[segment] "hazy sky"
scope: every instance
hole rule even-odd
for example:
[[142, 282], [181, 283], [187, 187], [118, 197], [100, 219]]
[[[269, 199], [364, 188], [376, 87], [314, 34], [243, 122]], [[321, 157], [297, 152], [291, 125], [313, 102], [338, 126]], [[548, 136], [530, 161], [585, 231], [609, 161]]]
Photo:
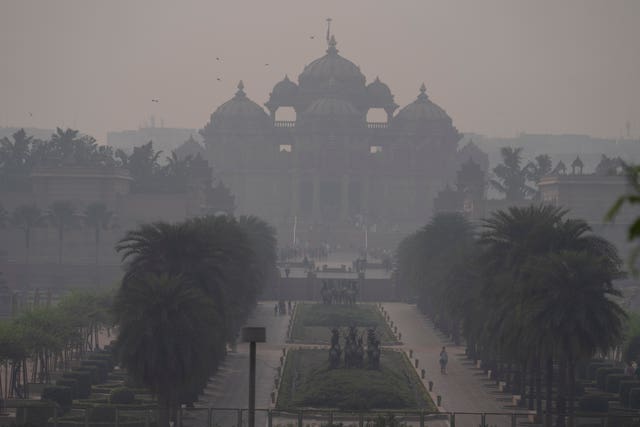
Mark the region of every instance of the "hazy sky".
[[295, 81], [305, 65], [325, 53], [326, 17], [333, 17], [332, 27], [341, 54], [359, 65], [369, 81], [378, 76], [389, 85], [401, 107], [414, 100], [424, 80], [430, 97], [450, 114], [459, 130], [494, 135], [513, 135], [523, 131], [531, 133], [580, 133], [610, 137], [621, 136], [629, 119], [633, 136], [640, 136], [640, 0], [440, 0], [398, 0], [394, 1], [316, 0], [195, 1], [179, 0], [41, 0], [0, 0], [0, 126], [75, 127], [104, 141], [107, 130], [135, 129], [153, 114], [168, 126], [202, 128], [215, 108], [234, 94], [238, 80], [243, 78], [248, 96], [260, 104], [265, 103], [272, 86], [287, 73]]

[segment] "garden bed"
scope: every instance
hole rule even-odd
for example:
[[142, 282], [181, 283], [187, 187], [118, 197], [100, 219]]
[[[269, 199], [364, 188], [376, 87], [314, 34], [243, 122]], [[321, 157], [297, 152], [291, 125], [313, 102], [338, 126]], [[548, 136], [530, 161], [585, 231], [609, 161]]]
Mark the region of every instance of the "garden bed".
[[421, 410], [437, 413], [437, 409], [421, 381], [404, 353], [388, 350], [382, 350], [379, 370], [338, 368], [329, 369], [328, 350], [300, 349], [288, 352], [276, 407], [281, 410], [306, 408], [331, 409], [352, 411], [369, 410]]

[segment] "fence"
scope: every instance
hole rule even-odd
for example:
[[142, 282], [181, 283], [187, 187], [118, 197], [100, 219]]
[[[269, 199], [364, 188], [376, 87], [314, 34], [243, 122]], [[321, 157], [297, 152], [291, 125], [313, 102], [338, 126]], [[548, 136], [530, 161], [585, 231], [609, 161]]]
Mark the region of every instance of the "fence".
[[[422, 411], [380, 411], [350, 412], [326, 410], [298, 410], [256, 409], [256, 426], [263, 427], [403, 427], [515, 427], [534, 424], [542, 424], [540, 420], [536, 420], [533, 413], [520, 412], [508, 413], [471, 413], [459, 412], [433, 413]], [[156, 427], [156, 409], [126, 409], [115, 407], [99, 407], [91, 409], [73, 409], [62, 417], [59, 408], [50, 402], [26, 401], [7, 401], [5, 405], [5, 412], [0, 414], [0, 427], [29, 424], [38, 427]], [[181, 408], [174, 427], [248, 427], [248, 410], [244, 408]], [[576, 426], [623, 427], [636, 426], [640, 424], [640, 414], [604, 414], [576, 415]]]

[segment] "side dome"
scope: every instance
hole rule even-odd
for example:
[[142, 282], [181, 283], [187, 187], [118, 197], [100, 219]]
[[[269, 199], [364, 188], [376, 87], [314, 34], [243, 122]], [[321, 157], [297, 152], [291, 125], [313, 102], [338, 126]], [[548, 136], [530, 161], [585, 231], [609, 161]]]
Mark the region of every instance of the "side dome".
[[390, 106], [395, 106], [394, 97], [391, 92], [388, 86], [384, 82], [383, 84], [377, 76], [376, 79], [366, 87], [367, 95], [369, 99], [370, 106], [374, 108], [382, 108]]
[[420, 88], [420, 93], [415, 101], [401, 109], [395, 117], [394, 120], [394, 124], [397, 125], [415, 124], [421, 122], [444, 122], [448, 124], [452, 123], [451, 119], [443, 109], [434, 103], [430, 101], [426, 93], [426, 88], [424, 84]]
[[247, 97], [244, 91], [244, 86], [241, 80], [238, 85], [238, 90], [233, 98], [218, 107], [212, 115], [210, 121], [205, 127], [203, 131], [203, 136], [211, 130], [236, 129], [262, 129], [270, 127], [272, 124], [271, 120], [263, 108]]
[[329, 41], [329, 46], [324, 56], [315, 60], [305, 67], [303, 71], [299, 76], [299, 80], [300, 86], [308, 84], [315, 86], [333, 79], [338, 82], [346, 82], [344, 83], [356, 82], [364, 86], [366, 80], [359, 67], [349, 60], [338, 54], [335, 37], [333, 35]]
[[298, 90], [298, 85], [289, 79], [287, 75], [285, 75], [284, 79], [275, 85], [270, 95], [269, 100], [265, 105], [270, 109], [282, 106], [291, 106], [294, 104]]

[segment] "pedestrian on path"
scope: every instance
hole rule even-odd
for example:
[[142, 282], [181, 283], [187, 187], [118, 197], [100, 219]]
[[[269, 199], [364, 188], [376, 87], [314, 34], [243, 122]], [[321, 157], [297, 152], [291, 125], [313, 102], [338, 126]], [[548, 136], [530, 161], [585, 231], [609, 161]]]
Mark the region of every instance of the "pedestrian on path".
[[441, 371], [442, 375], [447, 373], [446, 367], [447, 368], [448, 359], [448, 355], [444, 346], [443, 346], [441, 351], [440, 353], [439, 364], [440, 362]]

